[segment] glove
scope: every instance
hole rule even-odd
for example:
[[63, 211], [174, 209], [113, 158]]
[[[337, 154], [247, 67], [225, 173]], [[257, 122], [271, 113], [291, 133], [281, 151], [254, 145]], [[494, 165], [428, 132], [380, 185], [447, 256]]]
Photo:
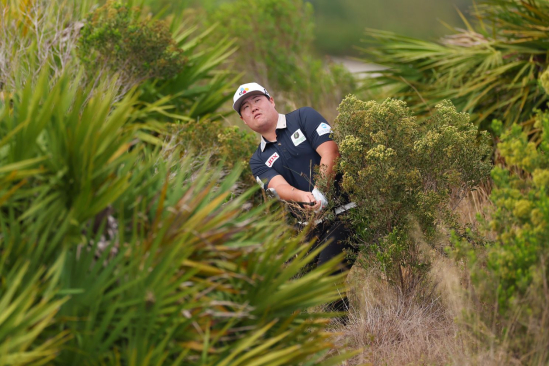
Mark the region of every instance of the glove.
[[318, 212], [328, 206], [328, 201], [326, 197], [315, 187], [314, 188], [312, 192], [312, 193], [315, 199], [316, 200], [321, 202], [321, 204], [320, 208], [316, 211], [314, 212]]

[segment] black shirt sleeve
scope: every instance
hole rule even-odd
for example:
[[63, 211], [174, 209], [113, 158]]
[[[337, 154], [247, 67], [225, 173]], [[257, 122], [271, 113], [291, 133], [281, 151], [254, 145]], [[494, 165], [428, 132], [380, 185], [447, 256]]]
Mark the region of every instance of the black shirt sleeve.
[[321, 144], [327, 141], [333, 141], [330, 137], [331, 131], [331, 127], [320, 113], [310, 107], [304, 107], [299, 110], [300, 124], [301, 129], [309, 141], [311, 146], [316, 150]]

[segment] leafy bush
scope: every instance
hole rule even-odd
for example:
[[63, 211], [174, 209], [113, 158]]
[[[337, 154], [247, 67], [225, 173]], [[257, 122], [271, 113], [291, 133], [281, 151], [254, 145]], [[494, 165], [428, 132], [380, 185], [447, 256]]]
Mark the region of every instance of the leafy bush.
[[302, 64], [301, 57], [310, 53], [310, 47], [313, 36], [312, 5], [301, 0], [288, 0], [278, 1], [268, 0], [260, 2], [256, 1], [247, 0], [221, 4], [212, 19], [222, 24], [222, 33], [238, 38], [239, 54], [237, 63], [250, 69], [252, 75], [256, 76], [260, 81], [267, 80], [273, 83], [272, 88], [288, 91], [294, 89], [294, 83], [299, 81], [292, 78], [299, 73], [299, 68]]
[[79, 43], [78, 54], [85, 66], [92, 71], [105, 67], [113, 71], [121, 74], [125, 82], [133, 84], [151, 78], [171, 78], [180, 72], [185, 62], [185, 58], [173, 39], [168, 27], [161, 21], [149, 19], [138, 20], [140, 15], [138, 9], [131, 10], [126, 6], [109, 0], [107, 3], [90, 14], [85, 25], [82, 29]]
[[401, 98], [411, 105], [417, 106], [421, 114], [428, 114], [436, 104], [445, 99], [451, 100], [459, 110], [470, 113], [473, 122], [483, 129], [489, 128], [492, 119], [500, 119], [507, 128], [514, 123], [525, 123], [529, 131], [534, 132], [532, 112], [535, 108], [544, 107], [548, 98], [538, 83], [539, 74], [548, 67], [547, 52], [547, 27], [549, 23], [549, 3], [545, 1], [485, 0], [476, 5], [473, 15], [478, 21], [475, 25], [466, 24], [467, 30], [459, 30], [437, 42], [424, 41], [381, 31], [367, 30], [368, 40], [373, 45], [364, 51], [367, 62], [373, 62], [386, 66], [386, 70], [381, 71], [380, 84], [386, 87], [387, 95]]
[[489, 250], [488, 266], [501, 281], [498, 291], [499, 306], [504, 309], [511, 303], [516, 296], [522, 296], [533, 283], [536, 268], [543, 264], [549, 257], [549, 248], [547, 244], [549, 236], [549, 159], [547, 155], [549, 151], [549, 113], [537, 111], [535, 127], [542, 131], [542, 140], [539, 146], [529, 140], [520, 127], [516, 125], [504, 133], [498, 146], [500, 153], [506, 164], [505, 168], [501, 166], [495, 167], [492, 173], [495, 187], [491, 197], [497, 208], [490, 226], [498, 234], [497, 244]]
[[421, 274], [427, 263], [417, 253], [417, 239], [411, 233], [416, 222], [424, 236], [433, 238], [439, 222], [453, 224], [449, 200], [462, 197], [489, 175], [491, 163], [485, 159], [491, 154], [486, 133], [481, 133], [477, 141], [477, 130], [466, 113], [458, 113], [450, 102], [442, 102], [431, 117], [419, 123], [404, 103], [390, 98], [382, 103], [360, 101], [355, 96], [348, 96], [340, 106], [333, 133], [334, 140], [339, 144], [341, 156], [336, 169], [343, 174], [342, 188], [358, 206], [351, 218], [358, 239], [364, 246], [365, 251], [377, 259], [389, 278], [399, 285], [403, 285], [402, 268]]
[[[223, 158], [228, 168], [233, 168], [237, 162], [241, 162], [251, 154], [251, 147], [256, 144], [253, 134], [242, 132], [236, 127], [227, 127], [222, 119], [224, 113], [216, 112], [232, 95], [232, 85], [235, 79], [234, 72], [222, 68], [225, 61], [235, 50], [233, 42], [224, 39], [213, 45], [206, 45], [216, 26], [197, 33], [196, 16], [193, 11], [185, 11], [171, 19], [170, 23], [138, 21], [139, 15], [144, 10], [137, 8], [130, 9], [118, 3], [110, 2], [88, 15], [89, 21], [81, 35], [79, 52], [84, 55], [85, 65], [97, 55], [88, 56], [92, 47], [110, 66], [109, 74], [116, 71], [131, 72], [125, 65], [139, 63], [134, 69], [135, 76], [125, 75], [138, 83], [139, 107], [132, 112], [136, 122], [148, 121], [147, 126], [152, 130], [154, 136], [141, 134], [141, 138], [158, 145], [161, 139], [173, 140], [176, 132], [175, 143], [184, 145], [187, 152], [192, 151], [197, 154], [210, 154], [215, 162]], [[177, 58], [165, 59], [166, 53], [174, 51]], [[129, 89], [128, 85], [122, 85], [122, 94]], [[139, 70], [144, 61], [148, 70]], [[156, 48], [149, 47], [146, 42], [154, 42]], [[147, 47], [147, 53], [143, 53], [139, 47]], [[184, 58], [186, 66], [182, 69], [180, 63]], [[135, 42], [127, 44], [126, 38]], [[154, 127], [150, 120], [155, 119]], [[249, 169], [242, 174], [247, 175]]]
[[197, 121], [218, 120], [228, 113], [219, 111], [224, 103], [231, 99], [234, 91], [233, 86], [237, 78], [236, 73], [225, 66], [226, 61], [236, 50], [234, 43], [223, 37], [216, 42], [212, 41], [215, 36], [217, 29], [215, 25], [205, 30], [197, 32], [200, 27], [196, 15], [191, 10], [171, 19], [171, 25], [173, 36], [177, 46], [187, 60], [184, 69], [173, 78], [159, 80], [151, 79], [144, 82], [140, 87], [141, 94], [140, 99], [144, 105], [154, 107], [154, 118], [160, 121], [176, 123], [193, 120]]

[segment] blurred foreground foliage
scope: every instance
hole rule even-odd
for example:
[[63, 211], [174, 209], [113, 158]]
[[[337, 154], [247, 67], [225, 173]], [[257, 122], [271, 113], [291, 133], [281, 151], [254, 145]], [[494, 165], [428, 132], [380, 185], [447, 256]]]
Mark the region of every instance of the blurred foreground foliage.
[[477, 3], [472, 13], [477, 22], [470, 24], [464, 18], [466, 29], [456, 29], [454, 34], [444, 37], [438, 42], [419, 40], [384, 31], [366, 30], [367, 40], [372, 46], [363, 50], [365, 61], [377, 63], [388, 68], [381, 73], [377, 87], [383, 86], [388, 96], [400, 98], [416, 108], [420, 114], [432, 113], [436, 104], [445, 99], [451, 100], [458, 110], [469, 113], [473, 122], [483, 129], [489, 129], [492, 119], [501, 120], [506, 128], [519, 122], [532, 134], [540, 131], [534, 127], [534, 118], [532, 112], [535, 108], [545, 108], [548, 98], [538, 83], [539, 76], [548, 66], [547, 52], [549, 48], [547, 42], [549, 19], [549, 2], [545, 0], [526, 1], [506, 0], [483, 0]]
[[[331, 314], [305, 310], [338, 299], [344, 274], [330, 276], [336, 269], [340, 257], [296, 279], [302, 268], [313, 261], [320, 248], [314, 250], [285, 225], [269, 205], [251, 207], [247, 202], [255, 190], [234, 193], [242, 170], [237, 159], [229, 173], [206, 158], [189, 154], [196, 139], [192, 132], [208, 127], [213, 120], [220, 129], [205, 133], [204, 142], [215, 132], [222, 148], [220, 155], [238, 151], [242, 136], [236, 128], [220, 136], [222, 126], [216, 110], [229, 96], [231, 74], [220, 66], [232, 48], [208, 47], [201, 42], [211, 30], [194, 37], [195, 27], [185, 22], [186, 29], [170, 26], [174, 43], [188, 60], [176, 76], [161, 79], [154, 76], [126, 91], [113, 68], [100, 77], [89, 73], [73, 55], [78, 41], [78, 27], [71, 27], [85, 17], [92, 5], [88, 2], [71, 7], [61, 2], [34, 2], [25, 7], [8, 0], [2, 2], [3, 10], [25, 12], [0, 24], [15, 37], [0, 45], [0, 50], [11, 67], [1, 69], [0, 122], [0, 338], [0, 363], [7, 365], [47, 364], [62, 365], [336, 365], [349, 355], [326, 356], [332, 347], [330, 335], [323, 330]], [[171, 136], [182, 125], [186, 136]], [[32, 19], [33, 27], [24, 25], [20, 19]], [[57, 24], [61, 16], [71, 21]], [[203, 122], [198, 130], [189, 126]], [[59, 41], [64, 33], [68, 44]]]

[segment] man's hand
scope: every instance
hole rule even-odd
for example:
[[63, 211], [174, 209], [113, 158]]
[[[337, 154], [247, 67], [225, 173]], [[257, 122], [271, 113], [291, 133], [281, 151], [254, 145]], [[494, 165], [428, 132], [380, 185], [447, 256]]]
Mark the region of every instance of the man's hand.
[[281, 175], [276, 175], [278, 176], [273, 177], [269, 183], [268, 188], [272, 188], [276, 190], [280, 198], [286, 201], [301, 202], [312, 202], [316, 203], [312, 206], [307, 205], [303, 205], [305, 210], [310, 210], [317, 211], [321, 206], [321, 202], [316, 200], [312, 193], [313, 192], [309, 192], [303, 191], [291, 186]]
[[301, 198], [297, 201], [300, 202], [315, 202], [315, 204], [311, 206], [312, 205], [304, 205], [304, 209], [308, 210], [317, 211], [321, 206], [321, 201], [317, 201], [313, 195], [312, 192], [298, 191], [300, 192], [300, 196]]

